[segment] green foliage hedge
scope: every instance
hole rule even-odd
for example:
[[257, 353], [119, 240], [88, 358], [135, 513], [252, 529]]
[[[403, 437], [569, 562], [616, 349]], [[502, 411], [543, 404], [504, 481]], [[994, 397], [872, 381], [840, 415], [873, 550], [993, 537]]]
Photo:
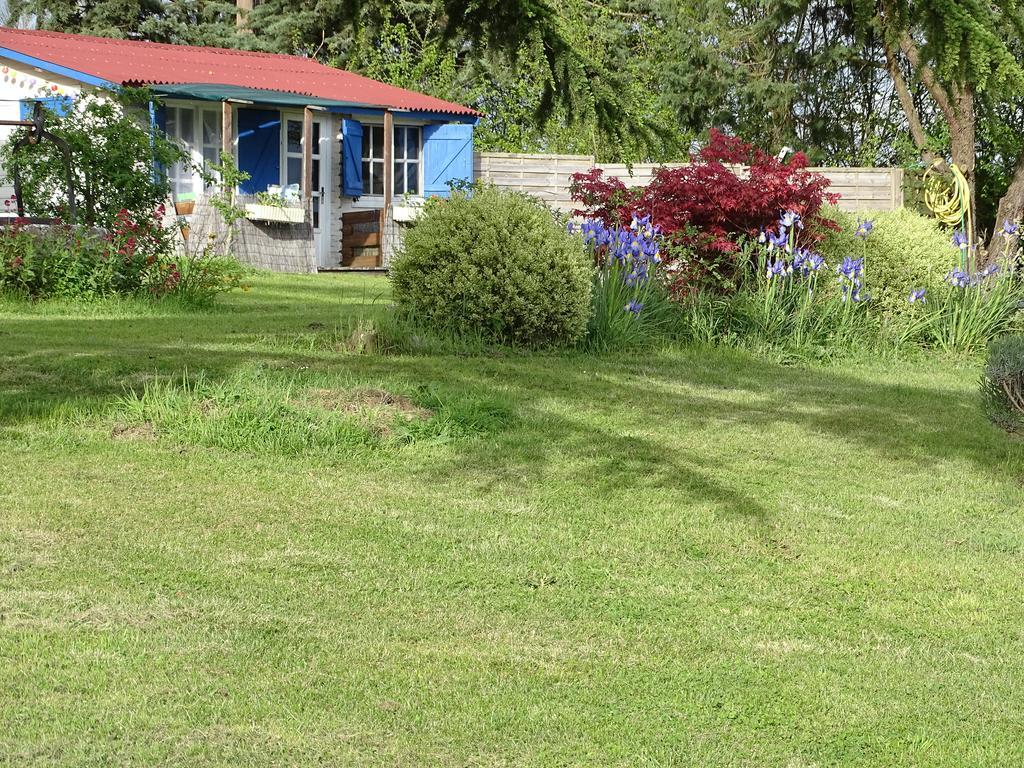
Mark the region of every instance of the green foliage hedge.
[[576, 343], [585, 333], [591, 306], [591, 267], [579, 237], [572, 236], [544, 205], [522, 194], [485, 187], [470, 193], [455, 191], [449, 200], [429, 200], [423, 216], [405, 236], [404, 249], [391, 266], [391, 277], [396, 305], [417, 319], [447, 330], [481, 335], [489, 340], [519, 345], [540, 346]]
[[868, 214], [860, 218], [869, 218], [875, 226], [864, 241], [854, 235], [859, 217], [837, 210], [828, 211], [828, 216], [840, 225], [842, 231], [829, 233], [820, 246], [820, 251], [832, 268], [845, 256], [865, 257], [866, 287], [875, 306], [890, 315], [908, 314], [914, 308], [906, 301], [910, 291], [917, 288], [934, 288], [940, 285], [944, 275], [959, 264], [959, 252], [951, 243], [950, 236], [932, 219], [906, 208], [889, 212]]

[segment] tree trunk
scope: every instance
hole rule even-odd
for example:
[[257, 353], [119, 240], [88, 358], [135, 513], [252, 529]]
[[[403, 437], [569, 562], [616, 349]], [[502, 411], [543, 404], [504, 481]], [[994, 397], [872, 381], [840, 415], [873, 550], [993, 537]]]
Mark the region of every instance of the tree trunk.
[[[971, 223], [970, 232], [964, 232], [976, 247], [978, 243], [977, 234], [976, 167], [976, 120], [973, 91], [969, 88], [954, 88], [953, 113], [947, 116], [950, 131], [951, 153], [952, 162], [959, 168], [967, 180], [969, 192], [969, 219]], [[972, 256], [976, 262], [984, 260], [982, 255], [976, 251]], [[969, 228], [965, 220], [965, 229]]]
[[1024, 154], [1018, 160], [1009, 187], [999, 203], [991, 237], [988, 244], [986, 263], [990, 263], [1013, 251], [1018, 243], [1019, 234], [1008, 235], [1003, 232], [1002, 228], [1004, 222], [1019, 223], [1024, 211]]
[[917, 110], [914, 104], [912, 95], [902, 74], [893, 49], [891, 45], [884, 43], [884, 50], [889, 74], [893, 82], [896, 94], [908, 123], [909, 131], [913, 141], [926, 163], [931, 164], [936, 158], [935, 154], [928, 149], [928, 138]]

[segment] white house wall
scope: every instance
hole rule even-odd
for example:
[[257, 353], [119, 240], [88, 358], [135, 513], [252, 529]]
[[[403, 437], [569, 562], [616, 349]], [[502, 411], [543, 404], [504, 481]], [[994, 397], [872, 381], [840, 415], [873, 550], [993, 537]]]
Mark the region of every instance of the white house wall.
[[[67, 78], [43, 72], [37, 69], [0, 56], [0, 120], [21, 120], [21, 100], [58, 95], [77, 97], [81, 91], [81, 83]], [[0, 196], [6, 200], [13, 196], [13, 183], [0, 167]], [[17, 128], [6, 126], [0, 126], [0, 141], [5, 141]]]

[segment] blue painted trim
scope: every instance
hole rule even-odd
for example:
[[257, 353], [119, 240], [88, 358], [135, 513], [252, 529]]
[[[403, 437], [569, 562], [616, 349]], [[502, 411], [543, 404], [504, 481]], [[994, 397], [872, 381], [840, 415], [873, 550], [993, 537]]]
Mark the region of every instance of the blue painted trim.
[[[148, 101], [148, 108], [150, 128], [150, 149], [151, 153], [155, 152], [156, 133], [158, 129], [156, 113], [156, 106], [153, 100]], [[154, 158], [151, 169], [151, 177], [154, 183], [158, 182], [160, 169]]]
[[477, 125], [481, 118], [469, 115], [457, 115], [448, 113], [420, 111], [407, 111], [393, 110], [393, 115], [397, 118], [405, 117], [418, 120], [425, 120], [446, 123], [453, 123]]
[[381, 108], [371, 108], [351, 106], [344, 106], [339, 105], [327, 107], [327, 111], [333, 113], [338, 113], [356, 115], [360, 115], [383, 116], [385, 110]]
[[64, 76], [93, 86], [109, 88], [117, 87], [116, 84], [95, 76], [55, 64], [6, 48], [0, 48], [0, 57], [8, 58], [23, 64], [37, 68], [49, 73]]
[[[405, 118], [446, 123], [456, 123], [478, 125], [480, 117], [466, 115], [457, 115], [439, 112], [396, 110], [391, 110], [394, 117], [398, 120]], [[330, 106], [326, 110], [333, 113], [349, 114], [355, 116], [382, 116], [386, 110], [382, 108], [352, 107], [342, 106]]]

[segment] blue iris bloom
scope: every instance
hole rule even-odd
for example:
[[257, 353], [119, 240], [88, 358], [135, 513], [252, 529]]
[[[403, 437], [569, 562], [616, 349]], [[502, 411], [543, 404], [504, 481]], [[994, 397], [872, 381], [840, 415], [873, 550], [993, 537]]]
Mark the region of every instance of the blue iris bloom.
[[916, 303], [926, 304], [926, 288], [919, 288], [921, 289], [912, 290], [908, 298], [909, 303], [913, 304]]
[[643, 307], [642, 303], [634, 299], [625, 305], [624, 310], [631, 313], [635, 316], [639, 315]]
[[858, 222], [854, 235], [864, 240], [870, 234], [873, 229], [873, 222], [869, 220], [864, 220]]
[[1019, 228], [1019, 224], [1015, 223], [1012, 223], [1008, 220], [1004, 220], [1002, 228], [1003, 233], [1007, 235], [1012, 235], [1016, 234]]
[[979, 272], [977, 273], [976, 277], [983, 279], [990, 277], [998, 273], [1000, 268], [996, 263], [992, 263]]
[[786, 211], [780, 219], [780, 225], [787, 229], [796, 226], [802, 230], [803, 226], [800, 215], [794, 211]]
[[968, 244], [968, 239], [965, 233], [959, 229], [953, 232], [952, 240], [952, 244], [962, 250], [967, 248]]
[[789, 240], [786, 232], [781, 226], [778, 234], [768, 234], [769, 244], [769, 251], [774, 249], [787, 250], [789, 249]]
[[837, 272], [840, 276], [852, 281], [857, 282], [863, 271], [863, 258], [859, 259], [854, 259], [851, 257], [845, 257], [837, 268]]
[[965, 288], [971, 284], [971, 277], [963, 270], [958, 268], [946, 274], [944, 281], [950, 285], [957, 288]]
[[774, 277], [779, 277], [788, 273], [791, 269], [783, 259], [776, 259], [775, 261], [768, 264], [766, 271], [766, 278], [770, 280]]

